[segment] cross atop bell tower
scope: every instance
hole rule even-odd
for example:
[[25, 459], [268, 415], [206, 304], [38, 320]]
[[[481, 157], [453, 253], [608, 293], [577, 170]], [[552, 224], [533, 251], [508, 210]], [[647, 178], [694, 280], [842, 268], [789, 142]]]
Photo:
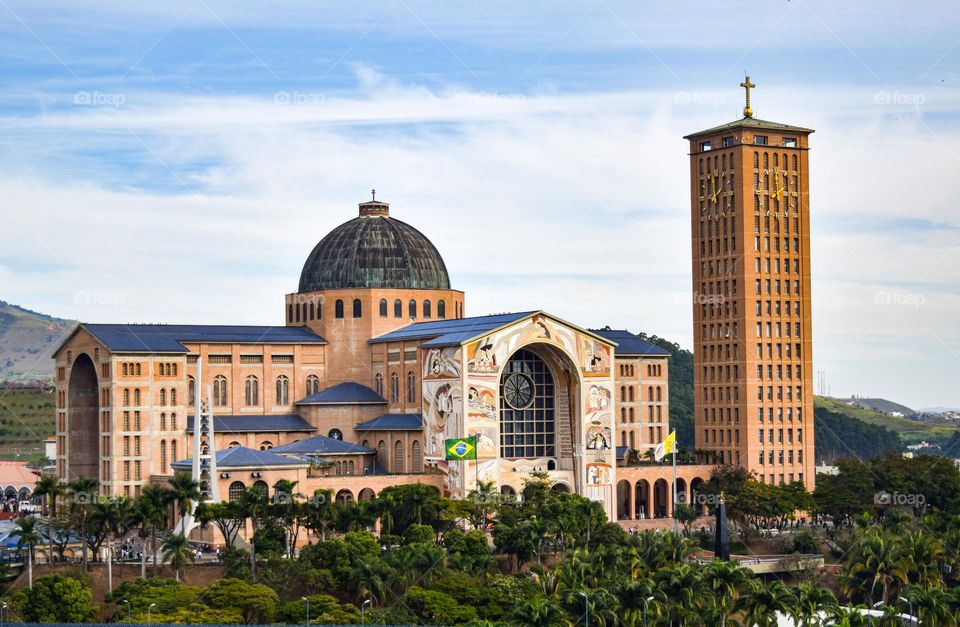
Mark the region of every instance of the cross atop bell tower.
[[743, 112], [745, 118], [752, 118], [753, 114], [753, 111], [750, 104], [750, 92], [751, 88], [756, 88], [755, 84], [751, 83], [749, 76], [745, 76], [745, 81], [739, 84], [745, 89], [745, 106]]

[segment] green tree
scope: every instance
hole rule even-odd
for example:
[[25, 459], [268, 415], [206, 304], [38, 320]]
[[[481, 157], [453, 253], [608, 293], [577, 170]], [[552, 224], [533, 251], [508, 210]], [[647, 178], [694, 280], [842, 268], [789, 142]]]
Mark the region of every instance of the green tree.
[[248, 516], [243, 504], [238, 501], [226, 501], [218, 503], [199, 503], [195, 511], [196, 519], [203, 525], [214, 524], [220, 531], [224, 539], [225, 549], [229, 551], [234, 548], [238, 532], [243, 528]]
[[158, 486], [148, 485], [143, 488], [141, 495], [134, 500], [132, 507], [130, 524], [138, 529], [138, 536], [144, 545], [141, 554], [141, 578], [146, 579], [146, 540], [150, 538], [153, 557], [153, 571], [155, 576], [157, 571], [157, 535], [160, 529], [165, 526], [167, 513], [165, 503], [167, 499], [166, 490]]
[[791, 590], [778, 580], [767, 583], [757, 579], [750, 579], [746, 587], [746, 594], [739, 599], [737, 609], [742, 612], [746, 623], [760, 627], [771, 627], [777, 625], [777, 615], [792, 616], [796, 605], [796, 598]]
[[98, 611], [92, 600], [93, 596], [89, 587], [77, 579], [59, 574], [40, 576], [31, 588], [17, 592], [13, 603], [23, 623], [83, 623], [91, 621]]
[[193, 479], [191, 475], [184, 473], [172, 475], [168, 481], [171, 487], [167, 493], [169, 502], [175, 503], [180, 514], [180, 534], [185, 536], [186, 532], [186, 516], [189, 514], [193, 504], [198, 502], [202, 496], [200, 490], [200, 483]]
[[22, 551], [25, 546], [27, 549], [26, 553], [27, 557], [29, 587], [33, 588], [33, 572], [34, 550], [36, 543], [40, 541], [40, 536], [36, 518], [32, 516], [19, 517], [16, 522], [18, 539], [17, 546], [17, 551]]
[[796, 597], [796, 604], [792, 613], [793, 617], [798, 621], [800, 627], [810, 627], [821, 624], [819, 613], [824, 612], [831, 613], [837, 606], [837, 599], [830, 589], [815, 584], [801, 583], [794, 588], [794, 593]]
[[87, 477], [79, 477], [68, 484], [68, 489], [72, 499], [71, 508], [77, 518], [81, 541], [82, 556], [84, 571], [88, 570], [88, 534], [87, 522], [90, 509], [96, 499], [96, 491], [99, 486], [99, 480]]
[[[55, 475], [41, 475], [34, 490], [34, 496], [46, 496], [46, 502], [49, 507], [49, 514], [50, 518], [57, 518], [57, 502], [58, 498], [66, 493], [66, 487], [61, 483], [59, 478]], [[44, 514], [48, 513], [45, 510]]]
[[403, 603], [421, 620], [423, 625], [453, 625], [467, 623], [477, 619], [477, 614], [474, 608], [460, 604], [449, 594], [416, 586], [408, 590]]
[[169, 563], [170, 567], [174, 570], [176, 581], [180, 581], [183, 570], [188, 563], [192, 563], [195, 559], [195, 555], [185, 535], [179, 534], [172, 534], [163, 542], [162, 549], [164, 562]]
[[200, 600], [209, 607], [216, 609], [228, 609], [233, 608], [241, 611], [244, 622], [250, 624], [268, 624], [274, 621], [279, 603], [279, 599], [276, 592], [263, 584], [253, 584], [237, 579], [222, 579], [207, 587], [200, 595]]

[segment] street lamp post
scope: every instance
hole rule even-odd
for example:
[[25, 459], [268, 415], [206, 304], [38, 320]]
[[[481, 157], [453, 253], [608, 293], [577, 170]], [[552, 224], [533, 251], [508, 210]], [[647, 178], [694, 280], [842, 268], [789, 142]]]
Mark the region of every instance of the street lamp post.
[[306, 604], [306, 625], [310, 625], [310, 604], [309, 599], [305, 597], [301, 597], [301, 601], [302, 599]]
[[908, 604], [909, 609], [910, 621], [910, 625], [913, 625], [915, 621], [914, 620], [913, 610], [912, 603], [909, 599], [903, 597], [899, 597], [899, 600]]
[[364, 600], [361, 606], [361, 627], [365, 627], [365, 608], [372, 603], [371, 599], [367, 598], [369, 599]]
[[643, 627], [647, 627], [647, 619], [648, 603], [653, 600], [654, 600], [655, 596], [650, 596], [645, 598], [643, 604]]
[[152, 624], [152, 609], [158, 604], [154, 603], [151, 603], [148, 607], [148, 624]]
[[0, 625], [5, 625], [5, 614], [8, 610], [8, 603], [4, 602], [0, 608]]
[[132, 620], [132, 613], [131, 606], [129, 600], [125, 599], [124, 598], [123, 603], [127, 605], [128, 613], [128, 623], [133, 621]]
[[589, 623], [589, 600], [587, 594], [582, 591], [578, 594], [584, 598], [585, 605], [584, 610], [584, 626], [588, 627]]

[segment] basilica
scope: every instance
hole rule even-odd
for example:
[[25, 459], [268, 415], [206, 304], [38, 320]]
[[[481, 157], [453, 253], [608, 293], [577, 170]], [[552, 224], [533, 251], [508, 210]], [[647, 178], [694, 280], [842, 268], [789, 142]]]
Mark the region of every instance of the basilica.
[[[418, 482], [435, 486], [445, 495], [462, 498], [480, 481], [492, 481], [504, 495], [518, 494], [532, 471], [547, 472], [556, 490], [575, 492], [602, 503], [610, 518], [668, 514], [668, 491], [662, 477], [651, 495], [617, 485], [618, 462], [630, 454], [639, 458], [668, 435], [668, 352], [627, 331], [583, 328], [540, 310], [467, 317], [465, 293], [452, 288], [446, 266], [436, 247], [416, 228], [392, 216], [388, 203], [374, 200], [359, 204], [359, 215], [330, 231], [307, 256], [296, 291], [286, 295], [282, 306], [283, 326], [250, 326], [81, 323], [56, 351], [58, 476], [67, 481], [80, 476], [98, 478], [103, 494], [136, 497], [144, 486], [180, 472], [196, 472], [197, 407], [212, 419], [213, 476], [205, 477], [208, 499], [236, 499], [250, 486], [270, 494], [277, 479], [291, 479], [303, 495], [326, 487], [342, 502], [370, 499], [386, 486]], [[471, 436], [476, 437], [476, 460], [447, 460], [444, 441]]]

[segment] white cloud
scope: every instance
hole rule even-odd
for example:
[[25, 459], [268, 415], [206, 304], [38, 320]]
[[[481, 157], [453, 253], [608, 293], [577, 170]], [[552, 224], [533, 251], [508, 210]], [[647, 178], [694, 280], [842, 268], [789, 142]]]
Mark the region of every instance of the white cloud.
[[[57, 315], [100, 321], [279, 323], [283, 293], [295, 290], [301, 264], [315, 243], [334, 226], [353, 217], [372, 186], [391, 204], [393, 215], [420, 228], [441, 249], [456, 287], [467, 290], [468, 313], [543, 308], [585, 326], [608, 324], [656, 333], [690, 346], [688, 165], [683, 134], [735, 118], [736, 101], [717, 108], [716, 99], [680, 97], [668, 90], [572, 94], [489, 94], [454, 88], [439, 92], [386, 80], [361, 65], [366, 90], [358, 96], [335, 95], [297, 106], [268, 99], [131, 94], [122, 108], [56, 110], [33, 118], [4, 118], [0, 124], [35, 131], [28, 153], [0, 182], [0, 207], [5, 219], [0, 267], [5, 299]], [[916, 405], [957, 404], [943, 372], [955, 372], [960, 336], [954, 328], [960, 237], [949, 190], [958, 131], [929, 113], [956, 108], [958, 92], [944, 89], [919, 107], [876, 104], [873, 89], [848, 89], [825, 108], [817, 89], [765, 92], [759, 116], [816, 127], [812, 152], [815, 366], [827, 370], [835, 393], [881, 394]], [[150, 162], [158, 179], [183, 179], [198, 191], [174, 194], [165, 186], [108, 186], [99, 178], [75, 174], [127, 168], [141, 177]], [[876, 303], [876, 293], [925, 295], [922, 306]], [[951, 224], [953, 228], [901, 230], [904, 219]], [[68, 134], [18, 182], [16, 178], [64, 132]], [[121, 141], [140, 155], [113, 155], [110, 148]], [[53, 266], [40, 272], [18, 268], [22, 265], [47, 261]], [[73, 145], [97, 147], [91, 154], [57, 150]]]

